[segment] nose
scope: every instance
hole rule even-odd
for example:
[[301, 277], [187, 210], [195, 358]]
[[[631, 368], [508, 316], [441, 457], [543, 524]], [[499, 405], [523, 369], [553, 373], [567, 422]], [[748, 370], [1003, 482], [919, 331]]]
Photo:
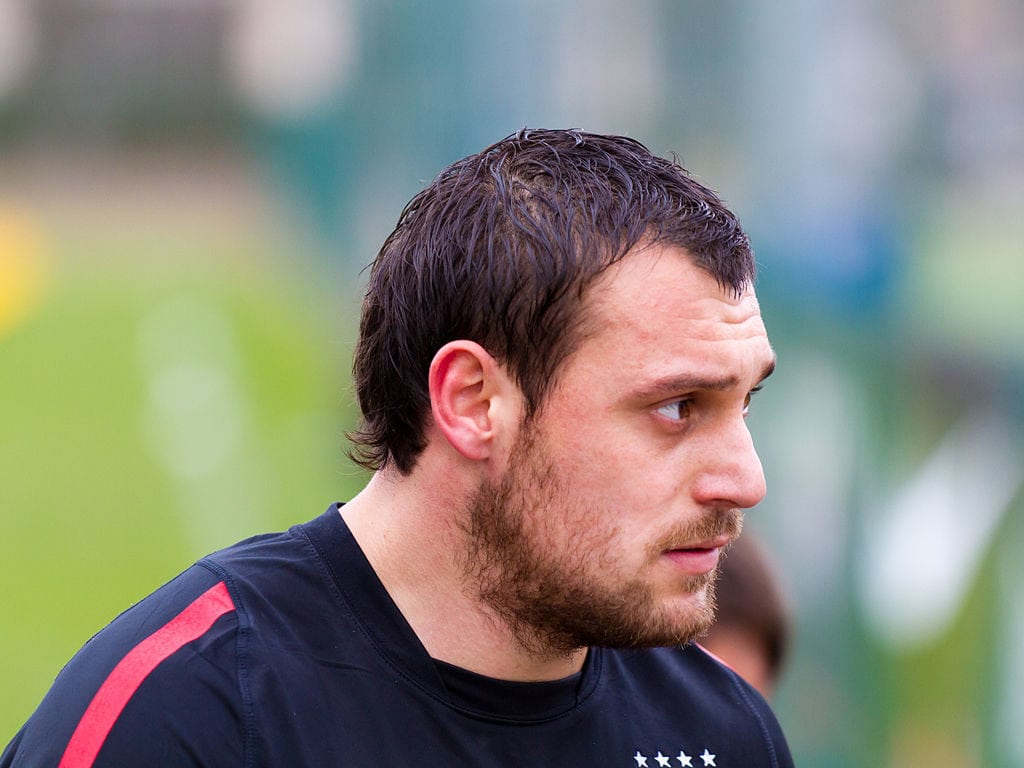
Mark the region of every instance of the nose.
[[708, 442], [700, 460], [700, 470], [693, 487], [694, 500], [703, 505], [746, 509], [756, 506], [766, 495], [766, 484], [762, 465], [744, 420], [737, 420]]

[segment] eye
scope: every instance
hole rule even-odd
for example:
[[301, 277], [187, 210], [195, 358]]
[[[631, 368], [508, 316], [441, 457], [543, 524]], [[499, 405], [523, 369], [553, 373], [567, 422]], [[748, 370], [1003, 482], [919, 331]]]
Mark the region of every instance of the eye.
[[656, 413], [663, 417], [672, 421], [683, 421], [690, 415], [691, 401], [687, 399], [683, 399], [670, 402], [663, 405], [656, 409]]
[[744, 407], [743, 405], [742, 415], [745, 417], [749, 415], [749, 411], [750, 405], [753, 395], [761, 391], [762, 387], [759, 385], [751, 390], [747, 395], [744, 401]]

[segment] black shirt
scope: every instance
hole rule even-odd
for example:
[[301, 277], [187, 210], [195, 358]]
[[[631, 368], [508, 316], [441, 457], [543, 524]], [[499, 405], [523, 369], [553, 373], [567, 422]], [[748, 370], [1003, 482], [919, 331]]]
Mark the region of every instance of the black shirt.
[[792, 766], [791, 757], [774, 715], [756, 691], [697, 646], [629, 651], [591, 648], [581, 673], [556, 682], [526, 683], [495, 680], [431, 659], [382, 586], [333, 504], [322, 516], [286, 532], [255, 537], [206, 558], [122, 614], [87, 643], [60, 673], [52, 689], [0, 758], [0, 768], [116, 766], [395, 766], [424, 768], [462, 766], [604, 766], [628, 768], [747, 768]]

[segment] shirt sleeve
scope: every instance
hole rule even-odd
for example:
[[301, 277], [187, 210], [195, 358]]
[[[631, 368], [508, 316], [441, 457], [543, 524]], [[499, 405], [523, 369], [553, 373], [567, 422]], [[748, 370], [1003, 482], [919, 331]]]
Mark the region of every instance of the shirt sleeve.
[[0, 768], [58, 767], [67, 768], [137, 765], [184, 766], [241, 765], [244, 753], [244, 717], [238, 670], [238, 618], [235, 603], [225, 582], [200, 566], [193, 568], [128, 610], [93, 637], [63, 669], [41, 704], [0, 757]]

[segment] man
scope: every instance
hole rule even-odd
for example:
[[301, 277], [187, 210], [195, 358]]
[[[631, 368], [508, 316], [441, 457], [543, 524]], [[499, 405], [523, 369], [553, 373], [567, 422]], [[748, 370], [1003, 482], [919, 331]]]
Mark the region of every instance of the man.
[[764, 496], [764, 477], [744, 421], [750, 398], [775, 363], [753, 291], [754, 262], [747, 238], [721, 201], [681, 170], [630, 139], [563, 131], [525, 130], [447, 168], [407, 206], [371, 270], [353, 371], [363, 424], [354, 436], [357, 460], [377, 472], [357, 498], [283, 534], [258, 537], [206, 558], [114, 621], [77, 654], [0, 761], [0, 766], [244, 765], [381, 766], [789, 766], [792, 760], [774, 717], [753, 689], [690, 642], [713, 618], [713, 578], [720, 554], [740, 532], [741, 512]]

